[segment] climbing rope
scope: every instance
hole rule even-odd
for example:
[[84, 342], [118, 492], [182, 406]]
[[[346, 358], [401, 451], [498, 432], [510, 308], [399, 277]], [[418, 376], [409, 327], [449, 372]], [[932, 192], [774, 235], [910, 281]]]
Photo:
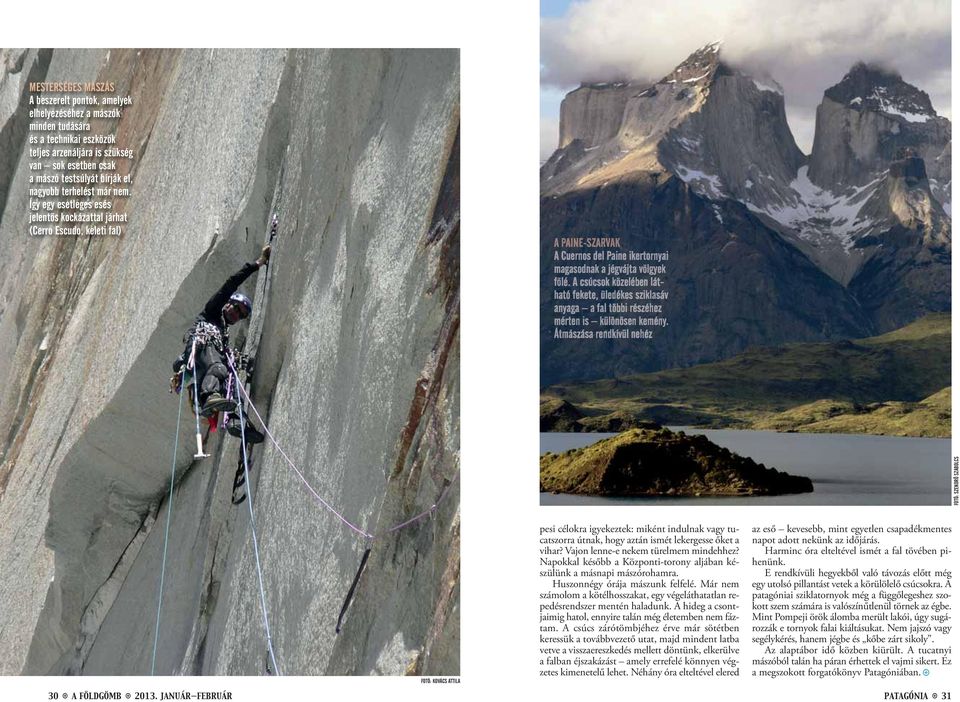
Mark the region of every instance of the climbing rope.
[[151, 666], [151, 676], [154, 675], [160, 625], [166, 560], [170, 525], [172, 513], [176, 466], [176, 460], [182, 412], [182, 391], [179, 395], [177, 421], [174, 447], [171, 467], [170, 490], [168, 498], [168, 511], [165, 530], [161, 573], [158, 598], [157, 619]]
[[[240, 425], [245, 478], [248, 489], [248, 497], [247, 501], [249, 512], [252, 537], [263, 619], [267, 640], [268, 649], [274, 670], [278, 676], [282, 675], [276, 661], [269, 624], [265, 599], [265, 592], [262, 575], [252, 502], [252, 496], [249, 492], [250, 481], [245, 434], [245, 425], [246, 421], [242, 403], [237, 403], [237, 409]], [[243, 387], [232, 361], [232, 354], [228, 354], [227, 358], [238, 387]]]
[[[241, 434], [244, 482], [249, 496], [249, 459], [247, 454], [246, 429], [246, 419], [243, 408], [246, 403], [258, 419], [264, 431], [286, 462], [317, 501], [352, 531], [368, 541], [357, 571], [337, 619], [336, 632], [340, 632], [341, 626], [369, 557], [376, 534], [367, 531], [347, 519], [317, 492], [279, 444], [251, 399], [239, 376], [232, 353], [228, 351], [225, 355], [238, 391], [243, 396], [237, 404]], [[277, 675], [281, 674], [276, 662], [268, 619], [264, 586], [251, 496], [247, 501], [249, 513], [263, 620], [270, 658]], [[381, 532], [385, 536], [421, 521], [434, 513], [442, 502], [459, 476], [459, 471], [446, 486], [430, 508]], [[269, 243], [272, 243], [278, 232], [278, 222], [277, 211], [282, 193], [279, 182], [274, 197], [275, 206], [269, 233]], [[270, 275], [265, 275], [257, 284], [258, 304], [261, 309], [266, 305], [265, 299], [270, 287]], [[257, 327], [253, 326], [255, 320], [251, 320], [251, 332], [246, 345], [258, 348], [262, 329], [262, 314], [258, 314], [256, 320], [260, 323]], [[236, 490], [240, 470], [233, 484]], [[200, 440], [198, 423], [198, 447]], [[281, 164], [281, 182], [283, 171]]]
[[397, 531], [421, 520], [433, 513], [444, 499], [454, 483], [459, 476], [459, 471], [448, 484], [441, 493], [434, 504], [430, 508], [415, 516], [390, 528], [386, 529], [384, 533], [391, 533]]
[[[345, 525], [353, 531], [368, 540], [358, 568], [339, 613], [335, 629], [336, 633], [340, 633], [344, 617], [352, 600], [377, 535], [366, 531], [351, 522], [319, 495], [306, 478], [289, 457], [270, 431], [239, 378], [229, 354], [227, 360], [234, 375], [237, 379], [236, 384], [243, 396], [238, 407], [246, 403], [258, 419], [265, 433], [307, 489], [319, 503], [334, 515]], [[390, 534], [420, 521], [433, 514], [445, 498], [459, 476], [459, 471], [446, 486], [430, 508], [406, 520], [384, 530], [381, 534]], [[242, 427], [245, 427], [245, 420], [241, 417]]]
[[[267, 426], [265, 422], [243, 386], [237, 384], [247, 404], [259, 421], [265, 433], [291, 468], [297, 475], [307, 489], [319, 503], [334, 515], [345, 525], [359, 535], [367, 539], [373, 540], [377, 538], [376, 534], [368, 532], [351, 522], [318, 494], [283, 449]], [[426, 510], [403, 522], [383, 530], [383, 534], [392, 533], [422, 520], [431, 515], [439, 506], [448, 493], [453, 484], [459, 476], [458, 472], [444, 489], [436, 501]]]
[[[269, 430], [255, 406], [250, 399], [244, 386], [237, 384], [245, 400], [260, 422], [267, 436], [269, 437], [283, 457], [300, 478], [303, 483], [316, 499], [333, 514], [344, 524], [359, 535], [370, 539], [374, 538], [373, 534], [370, 534], [348, 520], [317, 493], [309, 483], [300, 471], [283, 450]], [[235, 374], [237, 372], [229, 358], [228, 361], [232, 369]]]

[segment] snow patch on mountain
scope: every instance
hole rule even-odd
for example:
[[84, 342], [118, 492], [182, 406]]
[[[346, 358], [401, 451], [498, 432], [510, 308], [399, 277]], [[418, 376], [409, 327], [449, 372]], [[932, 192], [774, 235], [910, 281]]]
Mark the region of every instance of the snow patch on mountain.
[[881, 111], [891, 115], [898, 116], [910, 122], [925, 122], [936, 115], [922, 111], [924, 108], [913, 103], [906, 103], [902, 100], [891, 99], [887, 93], [887, 89], [883, 86], [876, 86], [868, 101], [876, 104], [877, 108]]
[[776, 93], [782, 95], [784, 94], [782, 87], [774, 81], [770, 80], [761, 81], [756, 78], [752, 78], [753, 82], [758, 89], [758, 90]]
[[801, 166], [789, 187], [796, 197], [793, 202], [761, 208], [748, 201], [743, 202], [752, 211], [765, 214], [784, 226], [796, 231], [800, 238], [814, 244], [820, 244], [827, 240], [838, 241], [846, 251], [850, 251], [859, 237], [875, 224], [871, 219], [858, 217], [860, 210], [882, 179], [878, 177], [866, 185], [838, 194], [818, 187], [808, 178], [808, 165]]
[[676, 170], [678, 177], [693, 188], [695, 192], [711, 199], [716, 199], [724, 197], [724, 190], [722, 182], [719, 176], [708, 174], [702, 171], [694, 169], [689, 169], [683, 166], [676, 166]]

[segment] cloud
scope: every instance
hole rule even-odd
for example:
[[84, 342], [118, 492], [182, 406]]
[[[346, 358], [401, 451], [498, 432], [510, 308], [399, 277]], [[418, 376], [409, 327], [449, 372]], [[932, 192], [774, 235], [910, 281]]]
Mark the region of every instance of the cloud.
[[[950, 0], [918, 0], [906, 3], [892, 3], [887, 0], [727, 0], [718, 3], [701, 0], [674, 0], [668, 4], [625, 0], [588, 0], [572, 4], [564, 16], [541, 19], [541, 86], [568, 89], [582, 82], [623, 78], [654, 81], [663, 76], [697, 48], [718, 39], [723, 41], [722, 58], [747, 70], [763, 70], [784, 86], [788, 115], [810, 122], [825, 89], [839, 81], [853, 63], [859, 60], [882, 63], [899, 71], [905, 80], [928, 92], [938, 113], [950, 115]], [[803, 134], [797, 134], [802, 149], [810, 150]]]

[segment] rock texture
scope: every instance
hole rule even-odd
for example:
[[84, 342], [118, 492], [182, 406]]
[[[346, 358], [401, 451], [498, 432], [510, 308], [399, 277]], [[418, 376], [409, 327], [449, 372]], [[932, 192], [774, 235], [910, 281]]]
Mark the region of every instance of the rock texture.
[[[541, 303], [542, 385], [688, 365], [728, 357], [752, 345], [845, 338], [892, 330], [928, 313], [949, 311], [950, 207], [950, 121], [936, 115], [926, 94], [894, 73], [857, 63], [826, 95], [818, 111], [813, 153], [808, 157], [799, 151], [787, 125], [782, 89], [771, 77], [750, 74], [723, 61], [719, 43], [700, 48], [654, 85], [626, 82], [580, 86], [561, 107], [562, 137], [559, 148], [541, 168]], [[554, 237], [587, 235], [620, 236], [625, 248], [671, 252], [666, 285], [672, 296], [663, 310], [671, 324], [649, 344], [553, 341], [551, 263]]]
[[949, 168], [945, 172], [937, 160], [951, 140], [951, 125], [948, 119], [938, 116], [925, 92], [905, 82], [898, 73], [858, 62], [838, 83], [825, 91], [823, 100], [818, 108], [815, 136], [809, 171], [811, 181], [820, 187], [829, 188], [865, 185], [885, 170], [902, 148], [914, 149], [923, 160], [935, 165], [936, 176], [946, 176], [945, 184], [950, 179]]
[[[843, 287], [816, 267], [802, 252], [774, 233], [739, 202], [727, 199], [713, 202], [698, 195], [687, 184], [674, 177], [661, 181], [652, 176], [639, 176], [596, 189], [578, 190], [541, 200], [541, 280], [548, 284], [541, 286], [541, 386], [565, 381], [623, 377], [627, 375], [706, 362], [735, 355], [753, 346], [869, 336], [872, 328], [856, 301]], [[565, 236], [619, 236], [625, 249], [671, 252], [666, 287], [670, 295], [662, 307], [669, 324], [648, 341], [590, 339], [573, 342], [553, 338], [553, 238], [558, 232]]]
[[880, 329], [885, 330], [901, 326], [916, 319], [918, 312], [939, 312], [950, 310], [951, 244], [951, 220], [931, 191], [924, 160], [911, 151], [903, 150], [900, 158], [891, 162], [888, 171], [862, 209], [863, 216], [884, 224], [874, 227], [874, 233], [859, 240], [856, 245], [863, 253], [863, 263], [847, 287]]
[[[845, 284], [850, 284], [874, 256], [890, 254], [879, 249], [890, 228], [924, 229], [929, 246], [909, 244], [901, 262], [914, 269], [923, 268], [939, 279], [949, 278], [949, 256], [936, 256], [937, 249], [949, 251], [949, 220], [951, 208], [951, 121], [936, 114], [926, 93], [907, 83], [894, 71], [858, 63], [835, 85], [827, 89], [817, 112], [815, 136], [808, 170], [797, 180], [798, 190], [806, 196], [801, 210], [768, 212], [788, 228], [784, 233], [795, 238], [825, 270]], [[949, 304], [942, 287], [936, 291], [913, 292], [910, 302], [928, 312], [946, 310]], [[879, 316], [876, 321], [881, 332], [914, 318]], [[917, 175], [906, 187], [894, 187], [903, 183], [905, 159], [911, 159], [911, 167]], [[906, 270], [888, 268], [887, 285], [894, 287], [902, 284], [899, 273]], [[906, 200], [925, 200], [921, 211], [903, 206]], [[887, 249], [899, 242], [896, 238], [886, 242]]]
[[808, 478], [790, 475], [762, 465], [717, 446], [701, 435], [687, 436], [682, 432], [676, 433], [662, 429], [632, 429], [584, 448], [558, 454], [546, 453], [540, 459], [540, 490], [544, 491], [603, 496], [718, 496], [773, 495], [812, 492], [814, 487]]
[[603, 83], [601, 84], [586, 84], [568, 94], [564, 99], [560, 115], [559, 134], [560, 148], [565, 147], [578, 140], [583, 148], [591, 148], [616, 135], [623, 115], [624, 109], [633, 86], [627, 83]]
[[795, 144], [786, 122], [782, 89], [770, 77], [760, 80], [735, 69], [720, 60], [720, 44], [712, 44], [698, 50], [657, 83], [647, 86], [629, 82], [585, 85], [569, 94], [561, 104], [561, 135], [559, 149], [542, 168], [542, 193], [551, 195], [626, 177], [638, 171], [671, 173], [709, 197], [749, 197], [758, 202], [782, 201], [788, 183], [806, 159]]
[[[456, 51], [54, 51], [5, 60], [0, 93], [26, 89], [10, 67], [36, 67], [39, 79], [111, 80], [135, 97], [115, 131], [137, 153], [133, 193], [125, 205], [131, 219], [123, 239], [27, 237], [27, 158], [22, 143], [15, 149], [0, 233], [6, 255], [0, 266], [0, 425], [10, 428], [0, 445], [0, 586], [1, 673], [150, 674], [171, 460], [177, 471], [156, 666], [159, 674], [264, 675], [266, 649], [246, 506], [229, 503], [240, 442], [220, 433], [209, 437], [206, 460], [193, 461], [192, 418], [185, 410], [176, 455], [177, 399], [165, 389], [185, 329], [209, 295], [262, 245], [272, 210], [279, 206], [280, 232], [271, 265], [269, 296], [263, 298], [265, 272], [247, 282], [262, 329], [252, 396], [275, 436], [317, 492], [363, 529], [379, 534], [340, 636], [333, 634], [338, 612], [366, 544], [314, 500], [274, 447], [262, 444], [253, 451], [252, 492], [268, 610], [278, 664], [285, 675], [459, 672], [459, 112], [458, 57]], [[20, 134], [21, 111], [0, 112], [0, 134]], [[435, 513], [404, 530], [383, 531], [429, 508], [443, 495]]]

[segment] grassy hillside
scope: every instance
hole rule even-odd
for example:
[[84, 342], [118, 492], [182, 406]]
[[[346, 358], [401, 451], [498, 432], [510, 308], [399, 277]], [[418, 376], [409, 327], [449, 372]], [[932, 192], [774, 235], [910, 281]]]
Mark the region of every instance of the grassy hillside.
[[611, 413], [664, 424], [693, 424], [706, 427], [758, 428], [798, 431], [888, 434], [919, 436], [948, 436], [950, 431], [950, 314], [933, 314], [885, 335], [852, 341], [794, 344], [778, 347], [753, 349], [724, 361], [686, 368], [578, 384], [550, 386], [543, 391], [542, 400], [564, 400], [585, 417], [579, 420], [581, 430], [596, 430]]
[[796, 431], [826, 433], [852, 433], [881, 434], [899, 436], [923, 436], [950, 437], [951, 389], [945, 388], [918, 403], [904, 402], [885, 402], [861, 406], [829, 400], [821, 400], [757, 421], [753, 428], [781, 431]]
[[651, 429], [631, 429], [583, 448], [569, 450], [560, 454], [546, 453], [540, 457], [540, 491], [591, 495], [618, 496], [670, 495], [675, 496], [737, 495], [769, 495], [811, 492], [814, 486], [809, 478], [791, 475], [759, 464], [715, 444], [702, 435], [687, 436], [682, 432], [673, 432], [663, 428]]

